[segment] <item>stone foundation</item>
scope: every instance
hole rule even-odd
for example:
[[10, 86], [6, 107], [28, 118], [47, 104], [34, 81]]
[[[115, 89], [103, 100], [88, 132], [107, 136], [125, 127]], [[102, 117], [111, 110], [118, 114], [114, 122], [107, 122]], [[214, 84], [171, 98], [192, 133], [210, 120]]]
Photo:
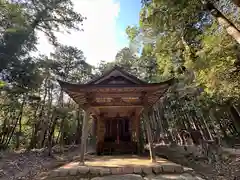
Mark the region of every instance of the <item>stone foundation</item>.
[[95, 177], [104, 176], [115, 175], [134, 174], [143, 176], [154, 175], [174, 173], [178, 174], [183, 172], [184, 171], [183, 167], [174, 163], [167, 162], [160, 165], [156, 164], [157, 165], [147, 166], [143, 166], [121, 167], [106, 167], [84, 166], [80, 166], [78, 162], [74, 162], [59, 168], [52, 171], [46, 179], [51, 180], [62, 180], [69, 179], [67, 180], [91, 179]]

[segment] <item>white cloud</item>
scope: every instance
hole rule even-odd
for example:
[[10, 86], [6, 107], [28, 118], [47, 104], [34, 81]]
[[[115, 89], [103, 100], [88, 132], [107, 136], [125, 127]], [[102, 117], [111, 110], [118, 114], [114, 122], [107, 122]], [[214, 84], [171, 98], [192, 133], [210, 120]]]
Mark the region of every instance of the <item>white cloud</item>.
[[[101, 61], [101, 60], [110, 61], [114, 60], [116, 54], [120, 49], [122, 45], [118, 41], [119, 35], [121, 38], [121, 34], [117, 34], [117, 28], [116, 23], [120, 10], [120, 3], [113, 0], [73, 0], [75, 10], [80, 13], [88, 19], [83, 22], [84, 32], [71, 31], [71, 34], [58, 34], [57, 36], [60, 42], [67, 45], [72, 45], [77, 47], [83, 51], [89, 63], [95, 65]], [[40, 33], [40, 37], [38, 49], [41, 53], [48, 54], [52, 51], [52, 47], [48, 43], [45, 37]]]

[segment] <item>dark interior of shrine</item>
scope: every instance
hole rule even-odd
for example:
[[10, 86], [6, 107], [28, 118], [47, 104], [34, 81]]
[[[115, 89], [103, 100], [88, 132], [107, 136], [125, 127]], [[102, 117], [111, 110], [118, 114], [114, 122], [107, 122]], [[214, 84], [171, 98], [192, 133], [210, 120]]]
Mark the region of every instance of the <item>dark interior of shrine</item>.
[[128, 117], [116, 117], [114, 118], [109, 118], [105, 119], [105, 133], [104, 142], [113, 142], [117, 143], [122, 142], [130, 142], [131, 140], [131, 135], [130, 131], [129, 122], [130, 122]]
[[98, 143], [98, 154], [122, 154], [120, 153], [128, 154], [128, 153], [132, 154], [137, 152], [137, 146], [135, 142], [132, 142], [130, 125], [131, 121], [130, 121], [129, 117], [123, 117], [117, 116], [119, 117], [109, 117], [104, 120], [105, 124], [104, 142], [100, 143]]

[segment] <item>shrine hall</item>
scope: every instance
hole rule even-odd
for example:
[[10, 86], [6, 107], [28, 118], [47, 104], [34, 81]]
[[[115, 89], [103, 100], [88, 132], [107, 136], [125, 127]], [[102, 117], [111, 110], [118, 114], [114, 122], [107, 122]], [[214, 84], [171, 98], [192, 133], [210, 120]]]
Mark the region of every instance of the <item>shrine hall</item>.
[[102, 75], [102, 76], [92, 80], [85, 84], [74, 84], [67, 82], [59, 81], [59, 83], [62, 88], [85, 112], [82, 128], [81, 149], [81, 160], [83, 162], [86, 143], [86, 139], [88, 135], [88, 126], [90, 116], [93, 120], [94, 134], [96, 137], [96, 150], [97, 154], [110, 153], [137, 153], [139, 149], [140, 125], [140, 118], [143, 112], [145, 123], [144, 123], [147, 133], [146, 137], [148, 138], [150, 154], [151, 158], [154, 158], [152, 140], [152, 134], [149, 122], [147, 124], [149, 111], [151, 108], [169, 88], [173, 84], [173, 79], [158, 83], [148, 83], [141, 80], [125, 71], [120, 66], [115, 66], [110, 70]]

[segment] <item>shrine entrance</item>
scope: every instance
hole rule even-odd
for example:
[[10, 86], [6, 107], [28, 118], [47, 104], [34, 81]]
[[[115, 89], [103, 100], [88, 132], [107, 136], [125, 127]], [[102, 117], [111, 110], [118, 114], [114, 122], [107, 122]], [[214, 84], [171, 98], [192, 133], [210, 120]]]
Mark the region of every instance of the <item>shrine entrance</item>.
[[125, 142], [131, 142], [131, 136], [129, 126], [129, 118], [127, 117], [118, 117], [114, 118], [109, 118], [105, 119], [105, 129], [106, 129], [104, 138], [104, 142], [112, 142], [119, 143], [120, 141]]
[[100, 77], [93, 80], [85, 84], [76, 84], [60, 81], [59, 82], [62, 88], [85, 112], [82, 129], [81, 146], [81, 161], [83, 161], [89, 124], [89, 118], [93, 119], [92, 131], [94, 136], [96, 136], [96, 150], [98, 154], [102, 154], [107, 153], [111, 154], [118, 153], [137, 153], [139, 149], [140, 118], [143, 112], [144, 118], [144, 123], [148, 139], [151, 159], [155, 160], [154, 148], [152, 142], [152, 134], [150, 126], [148, 122], [149, 119], [148, 114], [151, 108], [169, 88], [173, 82], [173, 79], [159, 83], [147, 83], [124, 71], [120, 67], [116, 66], [115, 67]]
[[[97, 149], [96, 147], [97, 154], [107, 155], [108, 154], [112, 155], [117, 154], [134, 154], [138, 153], [139, 149], [139, 142], [140, 120], [140, 114], [142, 108], [133, 105], [131, 106], [120, 106], [98, 107], [100, 114], [96, 121], [97, 122], [95, 132], [97, 139]], [[95, 115], [92, 116], [95, 117]]]
[[98, 154], [113, 154], [118, 153], [116, 154], [125, 153], [136, 153], [137, 151], [137, 147], [135, 143], [134, 144], [131, 137], [131, 133], [130, 126], [129, 128], [130, 122], [129, 117], [116, 117], [114, 118], [107, 118], [104, 120], [105, 124], [105, 129], [104, 140], [98, 147]]

